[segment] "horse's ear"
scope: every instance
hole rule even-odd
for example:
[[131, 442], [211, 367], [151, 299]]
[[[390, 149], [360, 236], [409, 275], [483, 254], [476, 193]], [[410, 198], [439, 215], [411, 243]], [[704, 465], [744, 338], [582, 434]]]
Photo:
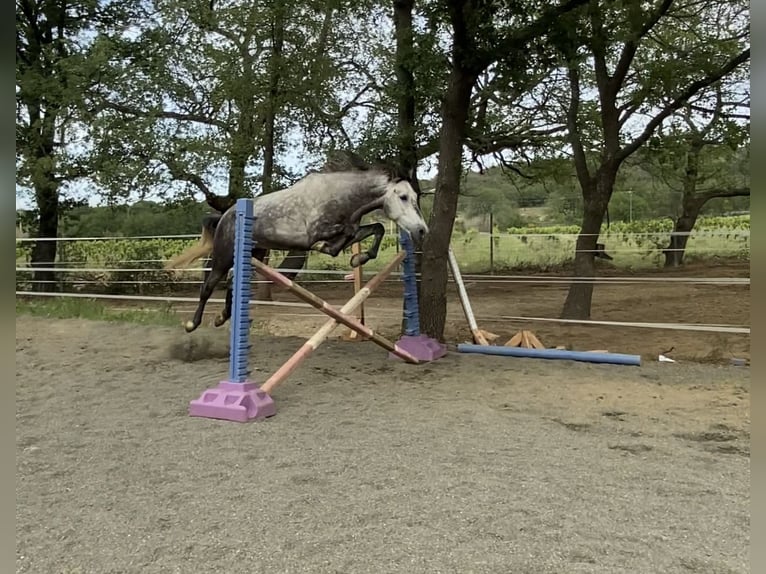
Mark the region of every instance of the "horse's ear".
[[400, 167], [399, 171], [400, 175], [400, 179], [404, 180], [412, 184], [415, 178], [416, 169], [407, 170], [402, 167]]
[[412, 174], [398, 164], [394, 164], [391, 168], [390, 175], [391, 179], [395, 181], [405, 181], [412, 184]]

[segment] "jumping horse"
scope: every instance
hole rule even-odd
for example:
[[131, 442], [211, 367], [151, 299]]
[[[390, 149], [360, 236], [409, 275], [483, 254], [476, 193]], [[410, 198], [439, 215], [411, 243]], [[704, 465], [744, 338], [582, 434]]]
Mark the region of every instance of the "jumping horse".
[[[384, 164], [368, 165], [351, 155], [347, 159], [331, 160], [319, 171], [310, 173], [289, 187], [253, 199], [254, 220], [252, 257], [262, 261], [267, 250], [285, 250], [289, 252], [285, 261], [312, 250], [335, 257], [352, 244], [373, 236], [373, 243], [367, 251], [352, 256], [350, 263], [353, 268], [377, 257], [386, 228], [379, 222], [361, 225], [362, 216], [378, 210], [409, 234], [415, 244], [420, 244], [429, 230], [418, 205], [416, 193], [405, 175]], [[220, 215], [207, 216], [203, 221], [200, 241], [169, 261], [165, 267], [171, 269], [185, 266], [203, 257], [212, 256], [201, 287], [198, 306], [192, 320], [185, 322], [185, 332], [193, 332], [201, 323], [205, 306], [217, 284], [233, 268], [235, 233], [235, 206]], [[216, 327], [223, 325], [231, 316], [232, 288], [229, 284], [224, 308], [214, 321]], [[298, 273], [294, 270], [284, 274], [292, 278]]]

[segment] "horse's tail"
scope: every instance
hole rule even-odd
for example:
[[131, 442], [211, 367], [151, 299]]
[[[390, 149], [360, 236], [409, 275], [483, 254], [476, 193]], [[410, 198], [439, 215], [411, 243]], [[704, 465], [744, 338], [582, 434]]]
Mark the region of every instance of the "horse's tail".
[[212, 252], [215, 229], [222, 215], [209, 215], [203, 218], [201, 236], [199, 242], [169, 260], [165, 265], [165, 269], [173, 269], [187, 266], [191, 263], [203, 257], [209, 256]]

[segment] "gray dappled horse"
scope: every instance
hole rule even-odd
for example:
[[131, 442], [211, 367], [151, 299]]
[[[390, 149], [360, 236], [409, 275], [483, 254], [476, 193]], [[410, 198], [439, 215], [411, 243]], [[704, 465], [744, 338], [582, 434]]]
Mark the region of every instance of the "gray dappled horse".
[[[429, 230], [418, 206], [416, 194], [407, 178], [384, 166], [367, 166], [358, 162], [336, 164], [329, 163], [323, 170], [309, 174], [288, 188], [256, 197], [253, 201], [254, 217], [253, 234], [254, 246], [252, 257], [262, 260], [267, 250], [285, 250], [290, 252], [285, 261], [311, 249], [335, 257], [352, 244], [373, 236], [373, 243], [367, 251], [351, 256], [351, 267], [357, 267], [376, 257], [386, 230], [381, 223], [361, 224], [362, 216], [378, 209], [411, 236], [416, 244], [420, 244]], [[211, 254], [210, 270], [206, 271], [197, 309], [192, 320], [186, 322], [185, 331], [192, 332], [200, 325], [206, 303], [218, 283], [233, 266], [234, 254], [236, 206], [232, 206], [222, 216], [209, 216], [204, 219], [200, 242], [169, 261], [165, 268], [178, 268]], [[216, 327], [223, 325], [231, 316], [232, 289], [229, 285], [224, 309], [214, 322]], [[284, 274], [293, 278], [297, 271]]]

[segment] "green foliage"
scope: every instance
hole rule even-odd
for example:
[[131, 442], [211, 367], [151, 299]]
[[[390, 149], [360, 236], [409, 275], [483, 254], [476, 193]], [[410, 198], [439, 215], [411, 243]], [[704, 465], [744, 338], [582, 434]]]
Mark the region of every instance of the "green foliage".
[[[385, 10], [379, 3], [313, 0], [301, 2], [182, 2], [174, 0], [154, 4], [152, 14], [132, 29], [97, 37], [98, 49], [113, 63], [108, 73], [101, 78], [103, 87], [95, 97], [99, 111], [91, 123], [94, 145], [92, 160], [99, 167], [98, 180], [117, 202], [136, 192], [163, 197], [196, 196], [201, 192], [213, 201], [218, 197], [246, 197], [263, 189], [264, 165], [273, 146], [274, 162], [272, 188], [284, 187], [297, 176], [286, 161], [291, 155], [317, 154], [335, 145], [335, 134], [346, 132], [348, 119], [360, 125], [365, 119], [354, 114], [358, 108], [371, 106], [382, 95], [370, 86], [386, 83], [378, 64], [383, 58], [375, 49], [388, 44], [377, 25]], [[366, 95], [363, 101], [348, 100], [350, 94]], [[274, 116], [274, 132], [270, 133], [268, 118]]]
[[[730, 115], [742, 116], [741, 109], [744, 105], [732, 87], [718, 85], [685, 106], [676, 121], [671, 123], [656, 136], [641, 157], [643, 169], [668, 190], [669, 212], [677, 216], [691, 216], [700, 204], [694, 200], [701, 197], [713, 197], [702, 205], [702, 213], [710, 214], [716, 211], [733, 211], [749, 209], [750, 173], [749, 121], [744, 121], [741, 117], [735, 121]], [[712, 110], [709, 114], [698, 114], [694, 107]], [[720, 197], [711, 196], [715, 191]]]
[[[58, 253], [59, 266], [72, 271], [63, 270], [60, 274], [61, 281], [66, 284], [67, 290], [102, 293], [135, 293], [144, 294], [157, 293], [170, 290], [173, 284], [188, 279], [188, 274], [163, 269], [165, 261], [192, 244], [197, 240], [154, 239], [126, 239], [122, 240], [93, 240], [60, 242]], [[17, 273], [17, 283], [23, 290], [31, 279], [29, 272]], [[21, 249], [17, 245], [17, 265]]]
[[[92, 175], [82, 151], [86, 144], [89, 118], [87, 93], [109, 68], [109, 63], [94, 50], [92, 39], [96, 30], [104, 32], [118, 28], [130, 26], [138, 3], [132, 0], [121, 2], [52, 2], [45, 0], [32, 0], [23, 3], [23, 9], [17, 2], [16, 19], [16, 148], [16, 184], [34, 190], [36, 201], [46, 203], [60, 201], [68, 191], [67, 183]], [[45, 211], [47, 215], [56, 212], [49, 207]]]
[[[484, 174], [470, 172], [464, 177], [458, 207], [458, 217], [455, 224], [456, 229], [475, 226], [484, 231], [489, 230], [489, 213], [493, 214], [494, 221], [501, 229], [551, 223], [574, 225], [580, 222], [582, 214], [582, 195], [576, 180], [573, 165], [570, 161], [544, 159], [533, 162], [523, 170], [524, 176], [497, 168], [487, 169]], [[653, 152], [641, 150], [625, 163], [619, 174], [609, 206], [609, 220], [612, 224], [621, 221], [670, 218], [676, 214], [680, 193], [665, 180], [654, 175], [650, 163]], [[750, 198], [728, 198], [715, 200], [705, 205], [702, 213], [709, 216], [720, 215], [734, 211], [748, 211]], [[745, 170], [739, 151], [727, 166], [731, 170]], [[423, 198], [424, 212], [431, 209], [431, 195]], [[425, 189], [435, 186], [435, 181], [423, 181], [420, 185]], [[540, 215], [534, 219], [528, 214], [531, 210]], [[742, 181], [734, 178], [732, 173], [729, 182]]]
[[73, 237], [130, 236], [148, 236], [187, 234], [199, 233], [202, 217], [211, 211], [205, 203], [189, 202], [180, 202], [173, 204], [162, 204], [145, 201], [135, 203], [129, 206], [85, 207], [74, 209], [64, 215], [60, 224], [62, 236]]
[[48, 318], [79, 318], [83, 319], [158, 325], [176, 326], [180, 320], [169, 307], [162, 309], [153, 308], [149, 309], [121, 310], [115, 310], [113, 306], [108, 306], [100, 301], [86, 298], [54, 298], [47, 300], [16, 300], [16, 313]]
[[[601, 233], [608, 235], [615, 234], [670, 233], [673, 229], [673, 222], [669, 219], [656, 219], [630, 222], [615, 222], [610, 225], [602, 224]], [[750, 215], [740, 215], [738, 216], [723, 216], [701, 217], [694, 228], [698, 231], [729, 231], [750, 230]], [[537, 234], [545, 235], [562, 234], [578, 234], [580, 230], [579, 225], [566, 225], [562, 226], [544, 226], [532, 228], [508, 228], [507, 233], [512, 235]]]

